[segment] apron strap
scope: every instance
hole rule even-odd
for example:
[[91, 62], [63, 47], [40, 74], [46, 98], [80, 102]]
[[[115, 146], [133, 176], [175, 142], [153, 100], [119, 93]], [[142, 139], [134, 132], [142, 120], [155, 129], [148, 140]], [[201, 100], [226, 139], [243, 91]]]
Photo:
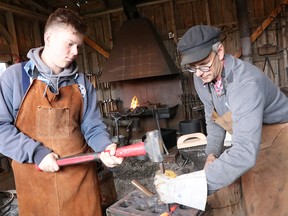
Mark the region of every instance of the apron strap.
[[30, 78], [26, 72], [24, 68], [24, 67], [27, 62], [27, 61], [25, 62], [21, 62], [22, 70], [22, 79], [23, 89], [23, 93], [25, 94], [30, 84]]

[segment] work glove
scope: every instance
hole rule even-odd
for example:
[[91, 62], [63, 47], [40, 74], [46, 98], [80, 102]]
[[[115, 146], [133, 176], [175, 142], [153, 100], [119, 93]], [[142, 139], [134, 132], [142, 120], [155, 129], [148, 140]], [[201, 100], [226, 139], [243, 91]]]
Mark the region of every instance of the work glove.
[[55, 172], [59, 170], [60, 168], [57, 163], [57, 161], [56, 161], [59, 157], [56, 153], [52, 152], [48, 154], [43, 158], [43, 159], [38, 166], [38, 168], [36, 169], [38, 169], [45, 172]]
[[204, 211], [205, 209], [207, 198], [207, 183], [206, 176], [204, 170], [195, 172], [181, 175], [174, 178], [169, 177], [164, 174], [160, 173], [160, 171], [156, 172], [154, 180], [154, 184], [161, 201], [165, 203], [176, 203]]
[[100, 157], [101, 160], [106, 166], [111, 168], [116, 166], [122, 163], [123, 162], [123, 158], [122, 157], [118, 157], [114, 156], [116, 152], [117, 145], [114, 142], [106, 147], [105, 151], [101, 152]]

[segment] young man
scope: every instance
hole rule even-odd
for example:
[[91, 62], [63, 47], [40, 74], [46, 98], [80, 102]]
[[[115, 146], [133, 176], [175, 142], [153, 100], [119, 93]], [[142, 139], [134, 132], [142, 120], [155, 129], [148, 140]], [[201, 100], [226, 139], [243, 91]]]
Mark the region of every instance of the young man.
[[[9, 67], [1, 76], [0, 91], [0, 152], [13, 159], [12, 165], [15, 178], [20, 215], [42, 215], [79, 215], [102, 215], [100, 196], [95, 163], [87, 163], [59, 168], [56, 160], [60, 157], [82, 154], [94, 151], [99, 152], [106, 149], [111, 152], [102, 152], [100, 157], [105, 166], [112, 167], [122, 163], [123, 158], [114, 157], [116, 145], [111, 142], [97, 106], [97, 98], [95, 90], [84, 74], [79, 72], [75, 60], [77, 56], [79, 47], [83, 45], [83, 40], [87, 27], [81, 18], [74, 12], [68, 9], [59, 8], [49, 16], [45, 28], [44, 38], [45, 46], [32, 49], [28, 52], [29, 61], [24, 64], [16, 64]], [[43, 171], [37, 171], [35, 164]]]
[[[194, 82], [195, 88], [205, 108], [205, 115], [207, 127], [207, 145], [206, 149], [207, 159], [204, 169], [208, 188], [208, 195], [232, 183], [242, 176], [243, 195], [248, 208], [246, 210], [248, 215], [253, 212], [257, 215], [272, 215], [272, 209], [277, 210], [273, 204], [276, 200], [281, 204], [285, 199], [288, 188], [283, 186], [288, 180], [286, 158], [288, 149], [285, 145], [288, 137], [288, 124], [283, 124], [288, 122], [288, 99], [272, 81], [260, 70], [255, 66], [224, 53], [224, 47], [219, 38], [220, 34], [220, 29], [210, 26], [201, 25], [190, 28], [183, 36], [177, 45], [182, 58], [181, 64], [190, 72], [194, 74]], [[156, 187], [163, 200], [168, 196], [170, 201], [179, 201], [177, 197], [183, 197], [186, 192], [186, 200], [197, 195], [193, 191], [193, 185], [190, 184], [190, 192], [184, 191], [178, 187], [173, 200], [164, 188], [174, 187], [178, 180], [162, 182], [163, 176], [157, 175], [156, 180]], [[226, 131], [232, 134], [232, 147], [224, 151], [223, 147]], [[188, 174], [181, 177], [182, 188], [190, 182], [193, 174]], [[285, 210], [278, 208], [279, 212], [273, 215], [283, 215], [287, 208]], [[268, 181], [274, 187], [262, 188]], [[264, 126], [262, 131], [262, 124], [269, 124]], [[273, 169], [273, 177], [271, 175]]]

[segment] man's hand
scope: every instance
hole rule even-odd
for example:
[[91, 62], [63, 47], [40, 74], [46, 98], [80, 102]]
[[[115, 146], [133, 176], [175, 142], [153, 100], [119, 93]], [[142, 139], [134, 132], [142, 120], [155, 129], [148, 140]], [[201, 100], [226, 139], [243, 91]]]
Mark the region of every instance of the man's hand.
[[217, 157], [213, 154], [209, 154], [206, 160], [204, 167], [204, 170], [209, 164], [213, 163], [216, 158]]
[[105, 150], [100, 154], [100, 158], [101, 160], [106, 166], [111, 168], [116, 166], [122, 163], [123, 162], [123, 158], [122, 157], [118, 157], [114, 156], [116, 152], [117, 145], [113, 143], [109, 145], [108, 145]]
[[58, 155], [52, 152], [45, 156], [38, 166], [39, 168], [40, 169], [45, 172], [54, 172], [59, 170], [60, 169], [56, 161], [59, 157]]

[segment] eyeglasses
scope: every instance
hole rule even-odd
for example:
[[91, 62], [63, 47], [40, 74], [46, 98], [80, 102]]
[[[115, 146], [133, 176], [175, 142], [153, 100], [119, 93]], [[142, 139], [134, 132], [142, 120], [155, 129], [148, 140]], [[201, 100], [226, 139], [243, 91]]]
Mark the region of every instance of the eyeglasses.
[[203, 72], [209, 72], [211, 67], [213, 66], [215, 60], [215, 56], [216, 58], [217, 54], [215, 54], [212, 61], [210, 66], [205, 66], [207, 65], [197, 67], [192, 65], [192, 66], [188, 64], [185, 65], [185, 69], [189, 72], [194, 73], [198, 70], [197, 69], [201, 70]]

